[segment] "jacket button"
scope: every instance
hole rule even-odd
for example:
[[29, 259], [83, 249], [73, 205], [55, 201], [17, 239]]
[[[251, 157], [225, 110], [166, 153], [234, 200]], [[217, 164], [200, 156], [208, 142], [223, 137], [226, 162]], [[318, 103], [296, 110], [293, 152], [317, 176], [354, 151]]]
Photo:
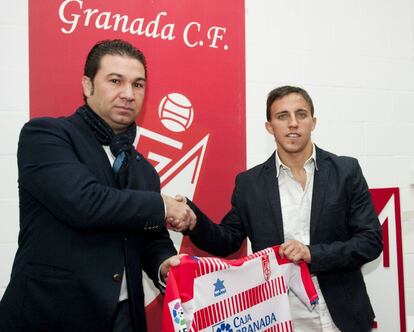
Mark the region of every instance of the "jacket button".
[[113, 281], [117, 282], [121, 281], [122, 278], [120, 274], [114, 274], [112, 278], [113, 278]]

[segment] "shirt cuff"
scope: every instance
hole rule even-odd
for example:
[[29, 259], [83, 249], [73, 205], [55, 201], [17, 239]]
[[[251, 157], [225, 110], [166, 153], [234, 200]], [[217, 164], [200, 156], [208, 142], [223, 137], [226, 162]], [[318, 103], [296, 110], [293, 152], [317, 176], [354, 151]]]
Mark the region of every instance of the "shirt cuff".
[[164, 220], [166, 220], [167, 216], [167, 208], [165, 203], [163, 199], [162, 200], [164, 208], [164, 217], [165, 215]]
[[166, 285], [164, 281], [162, 281], [161, 274], [161, 265], [158, 270], [158, 279], [159, 289], [162, 295], [163, 294], [165, 293]]

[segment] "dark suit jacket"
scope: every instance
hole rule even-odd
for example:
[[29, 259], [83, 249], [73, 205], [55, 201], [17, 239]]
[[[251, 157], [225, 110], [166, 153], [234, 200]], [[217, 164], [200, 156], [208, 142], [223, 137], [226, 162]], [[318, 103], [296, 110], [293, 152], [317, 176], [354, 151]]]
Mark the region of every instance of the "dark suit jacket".
[[[373, 207], [369, 191], [357, 160], [349, 157], [339, 157], [316, 147], [316, 160], [318, 169], [315, 173], [314, 179], [310, 226], [310, 250], [312, 259], [309, 270], [316, 275], [333, 320], [340, 330], [347, 332], [366, 331], [370, 330], [374, 316], [360, 268], [364, 264], [376, 258], [382, 252], [382, 230]], [[251, 242], [253, 252], [284, 242], [283, 226], [278, 183], [276, 178], [275, 153], [266, 162], [238, 175], [232, 198], [232, 207], [219, 225], [212, 223], [192, 202], [188, 202], [196, 212], [198, 221], [195, 229], [190, 234], [191, 239], [198, 247], [216, 255], [225, 256], [236, 251], [247, 236]]]
[[21, 131], [18, 152], [20, 210], [20, 224], [19, 245], [12, 270], [11, 279], [0, 305], [0, 331], [110, 331], [111, 323], [118, 302], [124, 266], [126, 270], [129, 300], [135, 331], [145, 331], [144, 299], [142, 283], [142, 268], [156, 284], [159, 266], [162, 261], [176, 253], [164, 224], [164, 205], [161, 197], [159, 177], [153, 167], [137, 152], [135, 159], [140, 190], [121, 190], [116, 188], [113, 173], [107, 155], [87, 125], [78, 115], [65, 118], [38, 118], [27, 123]]

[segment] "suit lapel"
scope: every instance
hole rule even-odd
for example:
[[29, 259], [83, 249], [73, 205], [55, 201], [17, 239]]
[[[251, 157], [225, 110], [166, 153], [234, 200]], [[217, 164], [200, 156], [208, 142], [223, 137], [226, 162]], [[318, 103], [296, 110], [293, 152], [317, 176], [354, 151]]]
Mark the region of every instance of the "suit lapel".
[[150, 187], [150, 184], [153, 178], [153, 177], [149, 176], [148, 172], [145, 171], [145, 163], [144, 158], [138, 151], [134, 150], [133, 152], [132, 150], [133, 156], [130, 162], [131, 162], [129, 171], [134, 178], [134, 188], [130, 188], [132, 189], [141, 190], [145, 190]]
[[265, 190], [271, 206], [272, 213], [269, 217], [272, 219], [276, 226], [277, 232], [276, 236], [277, 240], [276, 244], [277, 243], [281, 243], [284, 241], [283, 224], [281, 208], [278, 182], [276, 177], [275, 152], [266, 162], [264, 166], [264, 182]]
[[322, 208], [324, 205], [326, 189], [328, 185], [329, 172], [330, 172], [329, 164], [326, 160], [326, 157], [322, 150], [316, 147], [316, 159], [318, 170], [315, 170], [312, 198], [311, 212], [310, 227], [310, 242], [312, 245], [312, 240], [313, 238], [319, 222], [320, 222], [320, 216]]
[[83, 148], [88, 156], [91, 163], [90, 167], [94, 170], [95, 174], [100, 180], [109, 185], [113, 187], [117, 187], [115, 181], [112, 168], [107, 155], [105, 151], [98, 141], [93, 133], [83, 119], [76, 113], [68, 118], [74, 125], [84, 136], [84, 141]]

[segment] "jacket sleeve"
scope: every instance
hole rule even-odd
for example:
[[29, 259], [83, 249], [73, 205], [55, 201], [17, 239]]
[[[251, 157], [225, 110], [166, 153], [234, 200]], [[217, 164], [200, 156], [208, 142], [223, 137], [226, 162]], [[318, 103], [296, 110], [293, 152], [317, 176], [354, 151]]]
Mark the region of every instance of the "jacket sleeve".
[[71, 138], [59, 124], [57, 119], [40, 118], [28, 122], [21, 131], [18, 149], [19, 183], [19, 189], [37, 201], [59, 220], [74, 228], [89, 230], [111, 229], [128, 230], [142, 230], [164, 226], [164, 205], [159, 192], [132, 190], [122, 190], [100, 183], [88, 166], [80, 160], [75, 151]]
[[364, 264], [377, 258], [380, 254], [382, 250], [382, 229], [379, 221], [374, 209], [368, 187], [357, 160], [352, 158], [350, 159], [352, 164], [346, 166], [351, 167], [352, 171], [346, 182], [346, 206], [343, 206], [346, 212], [345, 225], [339, 224], [337, 228], [344, 228], [346, 233], [343, 239], [327, 239], [324, 242], [322, 238], [316, 243], [310, 245], [311, 259], [310, 268], [311, 272], [326, 272], [336, 270], [353, 270], [358, 269]]
[[151, 279], [156, 287], [163, 293], [165, 286], [159, 284], [160, 279], [159, 270], [162, 263], [167, 259], [177, 254], [177, 252], [172, 241], [170, 237], [167, 229], [164, 228], [159, 231], [153, 232], [146, 232], [145, 237], [145, 254], [143, 257], [143, 269]]
[[230, 211], [225, 215], [220, 224], [216, 224], [206, 215], [192, 202], [188, 201], [189, 206], [193, 209], [197, 217], [197, 223], [194, 229], [188, 233], [192, 241], [197, 247], [208, 252], [213, 255], [222, 256], [227, 256], [238, 250], [241, 246], [243, 241], [246, 237], [246, 231], [242, 221], [240, 209], [239, 176], [236, 179], [236, 185], [232, 195], [231, 203], [232, 205]]

